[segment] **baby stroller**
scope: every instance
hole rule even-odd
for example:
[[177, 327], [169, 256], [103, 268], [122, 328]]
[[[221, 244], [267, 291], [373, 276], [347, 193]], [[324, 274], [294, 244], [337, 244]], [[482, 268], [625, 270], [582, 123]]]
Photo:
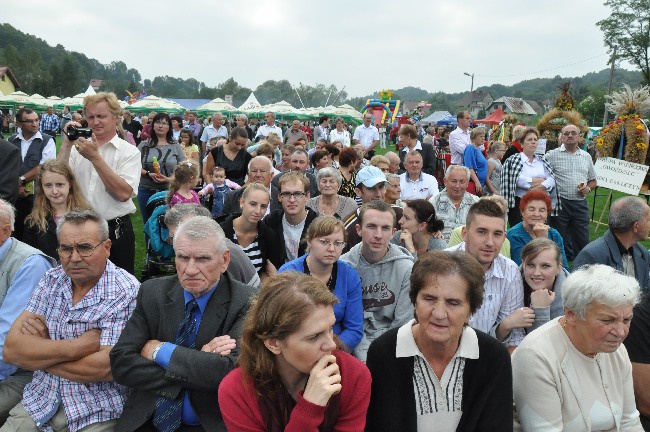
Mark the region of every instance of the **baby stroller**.
[[167, 191], [161, 191], [151, 196], [147, 202], [146, 211], [151, 214], [150, 218], [145, 222], [144, 229], [146, 248], [146, 253], [145, 264], [141, 276], [141, 281], [153, 278], [175, 273], [174, 254], [173, 247], [167, 241], [169, 236], [169, 232], [164, 222], [164, 218], [167, 207], [166, 199]]

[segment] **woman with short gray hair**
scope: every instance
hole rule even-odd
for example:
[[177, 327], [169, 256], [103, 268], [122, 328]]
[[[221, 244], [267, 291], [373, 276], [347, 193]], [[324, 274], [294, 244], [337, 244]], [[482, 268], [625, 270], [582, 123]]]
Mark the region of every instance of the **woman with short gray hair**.
[[318, 213], [318, 215], [329, 215], [341, 219], [356, 210], [358, 206], [355, 200], [351, 198], [339, 195], [338, 192], [342, 183], [342, 174], [338, 169], [329, 167], [319, 170], [316, 178], [318, 190], [322, 194], [308, 200], [306, 205]]
[[594, 265], [578, 269], [565, 280], [561, 289], [564, 302], [564, 316], [552, 320], [529, 334], [515, 351], [512, 358], [513, 368], [514, 398], [519, 424], [524, 431], [564, 430], [569, 424], [571, 430], [582, 431], [643, 431], [635, 403], [630, 359], [622, 343], [628, 333], [634, 307], [640, 300], [641, 291], [637, 280], [605, 265]]

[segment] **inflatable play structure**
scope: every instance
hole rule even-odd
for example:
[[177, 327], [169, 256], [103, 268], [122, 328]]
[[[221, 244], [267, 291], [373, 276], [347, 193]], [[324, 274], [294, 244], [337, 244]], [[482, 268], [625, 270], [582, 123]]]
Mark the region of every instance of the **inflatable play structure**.
[[368, 99], [366, 105], [361, 109], [362, 116], [369, 110], [373, 116], [373, 123], [377, 126], [386, 123], [393, 124], [400, 108], [400, 100], [392, 99], [394, 92], [386, 89], [379, 91], [379, 99]]

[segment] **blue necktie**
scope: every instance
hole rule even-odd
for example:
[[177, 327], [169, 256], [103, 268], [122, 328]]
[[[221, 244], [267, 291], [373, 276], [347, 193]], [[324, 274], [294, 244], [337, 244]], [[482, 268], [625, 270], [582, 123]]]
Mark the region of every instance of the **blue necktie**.
[[[170, 399], [162, 397], [157, 397], [153, 419], [153, 423], [157, 430], [161, 432], [174, 432], [180, 427], [182, 415], [185, 390], [182, 390], [176, 399]], [[194, 299], [187, 303], [184, 317], [179, 326], [179, 330], [173, 344], [192, 349], [195, 349], [196, 331], [196, 321], [193, 314], [194, 310], [198, 307], [197, 301]]]

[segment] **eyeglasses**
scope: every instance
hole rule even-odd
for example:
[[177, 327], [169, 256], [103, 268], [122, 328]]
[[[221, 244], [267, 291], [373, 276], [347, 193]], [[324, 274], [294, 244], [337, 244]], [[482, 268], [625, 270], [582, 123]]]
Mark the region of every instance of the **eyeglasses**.
[[167, 125], [168, 127], [169, 123], [165, 121], [156, 121], [155, 124], [160, 125]]
[[566, 131], [562, 133], [564, 134], [562, 135], [566, 136], [573, 135], [573, 136], [578, 135], [578, 132], [576, 131]]
[[288, 199], [293, 198], [300, 199], [306, 196], [306, 192], [282, 192], [278, 195], [282, 198], [284, 198]]
[[88, 244], [79, 244], [74, 246], [64, 245], [60, 245], [57, 249], [58, 254], [62, 258], [68, 259], [72, 257], [74, 251], [76, 250], [80, 257], [85, 258], [92, 256], [97, 247], [98, 247], [107, 240], [103, 240], [95, 246]]
[[21, 123], [26, 123], [35, 124], [40, 122], [40, 119], [36, 118], [38, 119], [19, 120], [18, 122]]
[[321, 246], [328, 248], [333, 245], [336, 249], [341, 249], [345, 246], [346, 242], [342, 241], [335, 241], [327, 240], [322, 238], [318, 238], [320, 239], [317, 239]]

